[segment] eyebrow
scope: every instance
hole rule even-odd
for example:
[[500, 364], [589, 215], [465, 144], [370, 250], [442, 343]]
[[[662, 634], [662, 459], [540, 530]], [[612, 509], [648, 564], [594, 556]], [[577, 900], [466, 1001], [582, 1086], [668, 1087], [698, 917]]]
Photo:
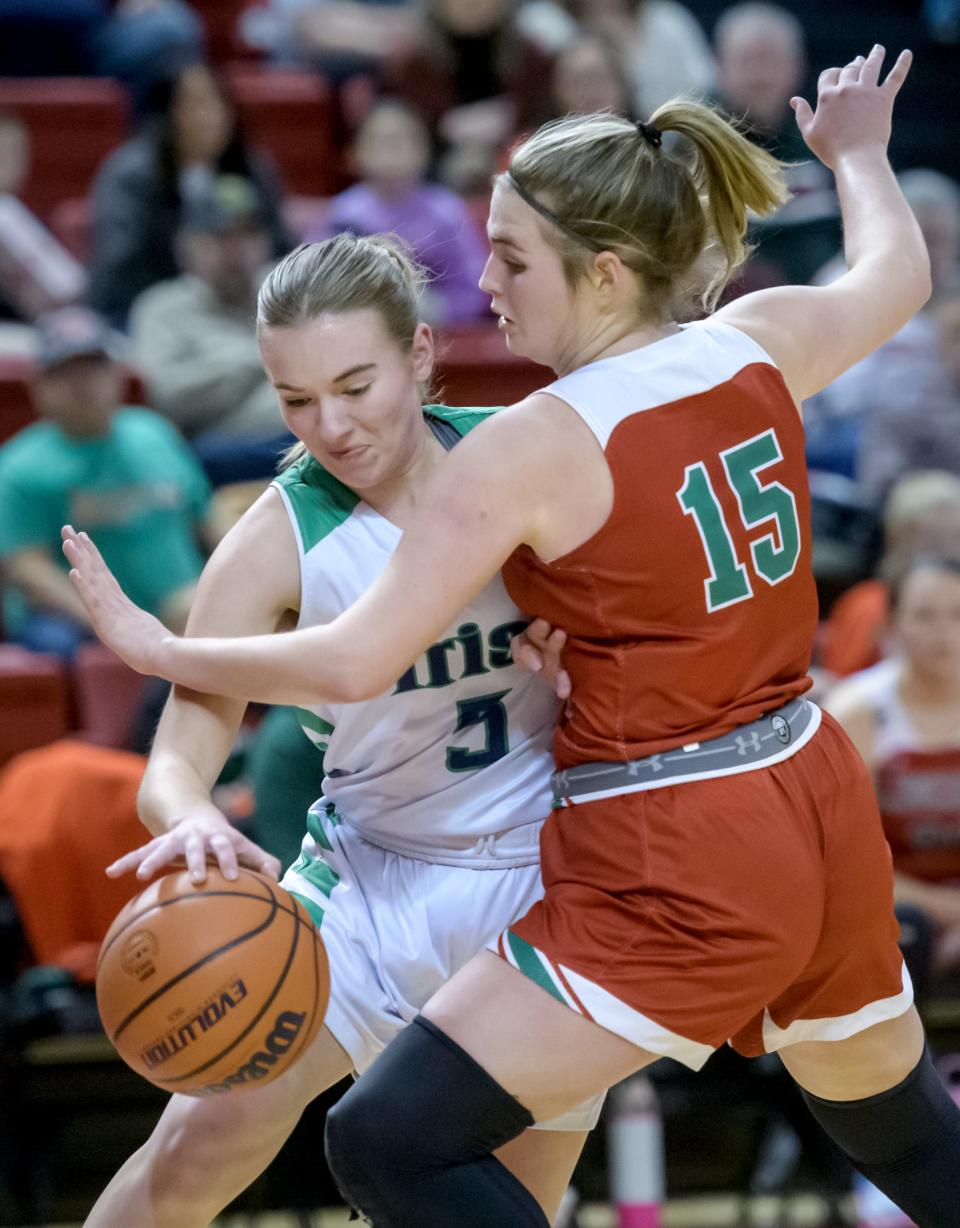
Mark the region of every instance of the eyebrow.
[[491, 246], [503, 246], [508, 247], [519, 254], [523, 254], [523, 248], [517, 244], [514, 240], [508, 237], [493, 235], [488, 235], [488, 240]]
[[[375, 368], [376, 363], [371, 362], [364, 364], [359, 364], [349, 369], [335, 377], [332, 382], [339, 383], [360, 373]], [[305, 388], [284, 383], [277, 383], [273, 386], [278, 390], [297, 392], [302, 392]]]

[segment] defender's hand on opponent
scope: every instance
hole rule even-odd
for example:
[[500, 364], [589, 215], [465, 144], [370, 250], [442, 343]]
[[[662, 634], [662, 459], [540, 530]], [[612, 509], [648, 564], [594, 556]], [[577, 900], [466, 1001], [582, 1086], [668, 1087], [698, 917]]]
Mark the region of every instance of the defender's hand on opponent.
[[912, 54], [909, 50], [902, 51], [882, 84], [879, 78], [886, 50], [876, 44], [866, 57], [859, 56], [842, 68], [830, 68], [820, 74], [815, 111], [803, 98], [795, 97], [791, 101], [802, 136], [813, 153], [828, 167], [835, 170], [839, 160], [846, 154], [873, 147], [885, 152], [890, 138], [893, 103], [910, 69]]
[[561, 662], [561, 653], [567, 638], [565, 631], [559, 628], [554, 628], [544, 619], [538, 618], [533, 620], [523, 632], [511, 639], [510, 644], [511, 653], [514, 663], [528, 672], [539, 673], [561, 700], [568, 700], [572, 690], [571, 681]]
[[157, 619], [131, 602], [124, 593], [93, 542], [85, 532], [78, 532], [68, 525], [61, 530], [63, 552], [71, 565], [70, 578], [83, 601], [98, 637], [132, 668], [143, 674], [161, 674], [160, 661], [164, 641], [172, 637], [172, 633]]
[[239, 832], [214, 805], [193, 806], [188, 814], [167, 831], [122, 857], [107, 867], [106, 872], [110, 877], [118, 877], [135, 869], [137, 879], [145, 881], [169, 864], [185, 862], [192, 881], [201, 882], [205, 879], [208, 859], [213, 858], [227, 879], [236, 879], [239, 864], [258, 871], [275, 880], [280, 879], [280, 862]]

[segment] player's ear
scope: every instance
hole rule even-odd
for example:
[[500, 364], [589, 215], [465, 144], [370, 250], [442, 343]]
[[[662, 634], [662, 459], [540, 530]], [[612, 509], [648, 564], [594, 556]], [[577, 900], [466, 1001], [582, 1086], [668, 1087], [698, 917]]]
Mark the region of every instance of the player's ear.
[[425, 384], [429, 382], [433, 371], [435, 351], [433, 334], [429, 326], [422, 322], [417, 325], [414, 335], [411, 350], [414, 373], [417, 382]]

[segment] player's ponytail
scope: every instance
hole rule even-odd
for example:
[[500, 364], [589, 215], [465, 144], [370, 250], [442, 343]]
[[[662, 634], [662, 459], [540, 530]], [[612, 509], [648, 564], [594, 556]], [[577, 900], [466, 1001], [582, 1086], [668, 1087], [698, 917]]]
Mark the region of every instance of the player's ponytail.
[[751, 143], [713, 109], [682, 98], [661, 106], [647, 123], [638, 124], [609, 113], [568, 117], [545, 125], [511, 153], [506, 181], [541, 214], [544, 237], [558, 250], [569, 285], [575, 287], [598, 250], [612, 250], [638, 277], [637, 312], [649, 320], [687, 312], [691, 297], [711, 308], [730, 275], [746, 256], [744, 237], [749, 212], [768, 214], [787, 198], [780, 162]]
[[711, 305], [731, 275], [745, 260], [749, 250], [744, 241], [750, 212], [761, 218], [773, 212], [786, 201], [788, 195], [781, 164], [776, 158], [749, 140], [731, 123], [709, 107], [683, 98], [664, 103], [651, 117], [651, 124], [663, 133], [672, 132], [686, 139], [692, 152], [690, 173], [707, 218], [708, 230], [719, 250], [719, 267], [706, 287], [705, 298]]

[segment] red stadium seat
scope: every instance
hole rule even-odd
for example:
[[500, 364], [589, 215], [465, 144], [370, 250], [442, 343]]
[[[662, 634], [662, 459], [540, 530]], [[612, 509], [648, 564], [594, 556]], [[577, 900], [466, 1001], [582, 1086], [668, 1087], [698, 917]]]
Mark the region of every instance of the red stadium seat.
[[128, 104], [125, 92], [119, 84], [109, 79], [65, 78], [0, 78], [0, 108], [12, 110], [21, 117], [29, 130], [31, 146], [31, 169], [22, 195], [25, 202], [41, 217], [47, 217], [58, 202], [66, 198], [86, 195], [99, 165], [108, 154], [127, 137], [129, 128]]
[[72, 677], [80, 738], [98, 745], [124, 749], [128, 744], [128, 735], [142, 698], [145, 679], [129, 667], [108, 648], [97, 642], [80, 645], [72, 664]]
[[509, 353], [501, 333], [491, 325], [475, 325], [445, 332], [438, 338], [438, 356], [434, 382], [439, 394], [446, 403], [457, 405], [504, 405], [516, 402], [556, 378], [550, 370]]
[[240, 18], [245, 11], [254, 6], [254, 0], [191, 0], [191, 7], [197, 11], [204, 25], [209, 60], [217, 64], [247, 53], [254, 54], [241, 38], [238, 28]]
[[29, 386], [33, 365], [29, 358], [12, 356], [0, 356], [0, 444], [36, 418]]
[[0, 766], [19, 753], [57, 740], [67, 733], [70, 720], [69, 690], [66, 668], [57, 657], [34, 653], [14, 645], [0, 643], [0, 762]]
[[227, 67], [227, 80], [240, 116], [244, 134], [251, 143], [266, 150], [276, 162], [286, 193], [304, 196], [320, 196], [334, 194], [344, 183], [341, 157], [337, 142], [333, 99], [326, 83], [316, 74], [240, 62]]

